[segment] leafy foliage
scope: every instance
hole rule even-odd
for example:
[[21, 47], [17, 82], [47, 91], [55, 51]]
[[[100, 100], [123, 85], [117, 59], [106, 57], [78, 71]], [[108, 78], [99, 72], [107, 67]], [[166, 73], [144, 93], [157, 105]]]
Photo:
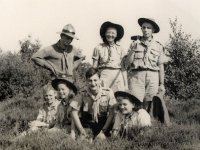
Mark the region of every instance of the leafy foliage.
[[18, 94], [22, 94], [26, 97], [27, 97], [31, 95], [39, 88], [43, 85], [47, 83], [50, 78], [49, 72], [33, 64], [30, 60], [32, 54], [37, 51], [40, 47], [40, 46], [39, 42], [33, 43], [31, 41], [30, 36], [29, 38], [24, 41], [24, 42], [20, 41], [21, 48], [20, 53], [14, 53], [14, 54], [9, 52], [6, 54], [1, 54], [0, 57], [0, 64], [1, 62], [0, 71], [0, 100], [11, 97], [15, 96]]
[[169, 43], [166, 47], [167, 51], [168, 51], [172, 61], [167, 64], [165, 69], [166, 71], [166, 79], [167, 95], [175, 97], [175, 98], [187, 100], [189, 98], [194, 97], [197, 93], [198, 95], [199, 91], [200, 85], [199, 86], [200, 80], [199, 78], [200, 74], [200, 41], [198, 40], [193, 40], [189, 34], [184, 33], [181, 25], [179, 25], [177, 19], [173, 20], [175, 21], [170, 21], [172, 32], [170, 35], [170, 38]]

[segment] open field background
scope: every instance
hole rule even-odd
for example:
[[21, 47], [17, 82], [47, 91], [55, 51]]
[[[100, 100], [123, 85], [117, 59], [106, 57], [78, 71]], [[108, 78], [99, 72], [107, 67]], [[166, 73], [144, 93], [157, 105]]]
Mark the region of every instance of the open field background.
[[[139, 132], [135, 131], [135, 136], [133, 140], [129, 141], [121, 139], [109, 139], [106, 141], [96, 141], [91, 144], [85, 141], [72, 141], [68, 136], [65, 131], [53, 133], [41, 132], [34, 133], [18, 140], [12, 141], [15, 137], [28, 128], [28, 122], [36, 118], [39, 108], [43, 103], [40, 88], [50, 81], [49, 72], [34, 65], [30, 60], [31, 55], [39, 49], [40, 45], [39, 41], [31, 41], [31, 37], [28, 37], [25, 41], [20, 41], [21, 49], [19, 53], [9, 53], [0, 54], [0, 136], [0, 149], [31, 149], [35, 150], [42, 149], [54, 150], [59, 149], [77, 150], [81, 149], [86, 150], [92, 149], [101, 150], [112, 149], [116, 150], [129, 149], [138, 149], [143, 150], [148, 149], [152, 150], [169, 149], [180, 149], [182, 150], [187, 149], [196, 150], [200, 149], [200, 87], [200, 65], [199, 40], [192, 39], [192, 37], [184, 32], [180, 24], [175, 20], [170, 22], [172, 33], [169, 37], [169, 41], [167, 45], [165, 45], [166, 53], [170, 56], [171, 60], [165, 67], [166, 69], [166, 78], [165, 82], [166, 88], [166, 95], [165, 100], [170, 113], [172, 124], [172, 126], [168, 127], [158, 124], [152, 127], [150, 131], [146, 132]], [[84, 73], [90, 65], [87, 63], [83, 63], [75, 72], [77, 86], [80, 88], [84, 85]]]

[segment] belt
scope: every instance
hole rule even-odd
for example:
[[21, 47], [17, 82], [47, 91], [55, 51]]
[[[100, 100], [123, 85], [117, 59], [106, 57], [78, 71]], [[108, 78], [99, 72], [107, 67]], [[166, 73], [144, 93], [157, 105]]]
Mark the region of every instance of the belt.
[[158, 72], [160, 70], [155, 70], [148, 68], [140, 68], [136, 69], [130, 69], [130, 71], [149, 71]]
[[117, 70], [121, 69], [122, 68], [118, 68], [106, 67], [100, 67], [97, 69], [101, 69], [99, 70], [104, 69]]

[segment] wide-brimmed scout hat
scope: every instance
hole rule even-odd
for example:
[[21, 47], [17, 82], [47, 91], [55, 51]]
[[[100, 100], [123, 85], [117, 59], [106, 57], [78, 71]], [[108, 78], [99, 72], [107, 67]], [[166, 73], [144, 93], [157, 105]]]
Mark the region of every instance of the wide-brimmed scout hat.
[[72, 89], [75, 94], [77, 94], [77, 89], [75, 85], [74, 86], [72, 78], [65, 76], [67, 75], [63, 75], [60, 77], [58, 77], [53, 80], [52, 79], [52, 84], [53, 88], [57, 90], [57, 87], [60, 82], [63, 83], [65, 83], [66, 84], [68, 88]]
[[155, 21], [154, 19], [148, 18], [140, 18], [138, 19], [138, 23], [141, 27], [142, 25], [142, 24], [146, 22], [147, 23], [153, 24], [152, 25], [155, 30], [154, 33], [158, 33], [160, 30], [159, 26], [158, 25]]
[[75, 36], [75, 28], [70, 24], [66, 24], [68, 25], [65, 25], [61, 32], [56, 32], [59, 34], [64, 34], [73, 38], [79, 40], [79, 38]]
[[105, 33], [108, 28], [111, 27], [115, 28], [117, 31], [117, 35], [116, 39], [119, 40], [123, 37], [124, 33], [124, 29], [121, 25], [117, 24], [107, 21], [108, 22], [104, 22], [101, 26], [100, 29], [100, 36], [103, 37], [105, 36]]
[[132, 103], [133, 103], [138, 106], [140, 106], [142, 103], [140, 100], [133, 95], [132, 95], [130, 90], [126, 90], [128, 91], [118, 91], [114, 93], [114, 94], [116, 98], [121, 97], [128, 97]]

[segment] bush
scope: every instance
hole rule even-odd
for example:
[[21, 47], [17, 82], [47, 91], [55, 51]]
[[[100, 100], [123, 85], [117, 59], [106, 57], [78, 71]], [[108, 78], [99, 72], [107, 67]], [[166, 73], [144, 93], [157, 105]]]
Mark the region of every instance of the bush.
[[199, 94], [200, 82], [199, 75], [200, 77], [200, 54], [199, 52], [200, 44], [199, 40], [193, 40], [189, 34], [185, 34], [182, 29], [182, 26], [178, 24], [177, 18], [173, 21], [170, 20], [170, 24], [172, 29], [172, 34], [170, 34], [170, 38], [169, 43], [166, 47], [167, 52], [168, 51], [172, 61], [167, 64], [165, 69], [166, 71], [166, 80], [167, 95], [172, 96], [178, 99], [188, 100], [190, 98], [195, 96]]
[[50, 80], [50, 77], [49, 72], [33, 64], [30, 60], [31, 55], [39, 49], [40, 45], [37, 41], [35, 44], [31, 43], [31, 39], [26, 39], [23, 43], [21, 40], [21, 49], [20, 53], [14, 53], [14, 54], [9, 52], [5, 54], [1, 54], [0, 57], [0, 64], [1, 62], [0, 71], [0, 100], [2, 100], [16, 96], [18, 94], [22, 94], [26, 97], [28, 97], [32, 95], [36, 90], [40, 88]]

